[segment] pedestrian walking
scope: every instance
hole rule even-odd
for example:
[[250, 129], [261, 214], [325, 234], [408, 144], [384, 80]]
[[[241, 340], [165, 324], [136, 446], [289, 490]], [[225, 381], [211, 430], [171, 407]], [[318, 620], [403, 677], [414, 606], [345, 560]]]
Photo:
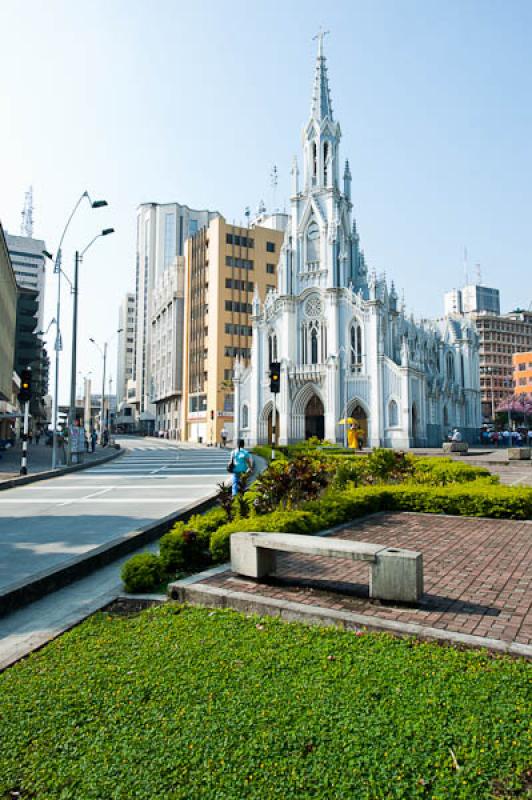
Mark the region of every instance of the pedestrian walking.
[[251, 454], [244, 448], [244, 439], [238, 439], [238, 447], [231, 452], [230, 459], [227, 466], [227, 470], [232, 474], [232, 495], [236, 496], [240, 489], [240, 483], [242, 476], [249, 472], [253, 469], [253, 460]]
[[36, 432], [35, 439], [36, 445], [39, 445], [41, 436], [41, 430], [39, 427]]
[[224, 425], [221, 431], [220, 435], [221, 437], [222, 447], [225, 449], [228, 436], [228, 432]]
[[92, 430], [91, 435], [91, 452], [94, 453], [96, 447], [97, 435], [95, 430]]

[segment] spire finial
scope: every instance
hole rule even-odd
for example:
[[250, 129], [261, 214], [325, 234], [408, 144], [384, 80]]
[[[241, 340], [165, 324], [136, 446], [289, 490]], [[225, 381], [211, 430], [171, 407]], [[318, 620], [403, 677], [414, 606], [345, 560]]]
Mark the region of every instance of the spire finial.
[[332, 107], [327, 75], [326, 59], [323, 53], [323, 39], [330, 31], [325, 31], [321, 29], [313, 38], [318, 40], [318, 50], [316, 63], [315, 76], [312, 100], [312, 107], [311, 114], [315, 119], [320, 120], [326, 118], [333, 119]]
[[321, 25], [318, 32], [313, 38], [313, 40], [318, 40], [318, 58], [323, 58], [323, 40], [325, 36], [330, 34], [330, 31], [324, 31]]

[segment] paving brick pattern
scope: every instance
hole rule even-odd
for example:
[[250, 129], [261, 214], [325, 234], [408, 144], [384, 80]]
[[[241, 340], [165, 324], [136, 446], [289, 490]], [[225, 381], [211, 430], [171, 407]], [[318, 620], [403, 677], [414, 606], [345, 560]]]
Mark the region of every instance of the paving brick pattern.
[[379, 513], [351, 523], [334, 536], [422, 551], [424, 560], [424, 595], [419, 607], [400, 607], [368, 600], [369, 569], [367, 564], [313, 556], [280, 554], [275, 575], [256, 582], [227, 571], [201, 581], [208, 585], [273, 598], [340, 610], [407, 623], [413, 623], [445, 630], [528, 645], [532, 644], [532, 522], [481, 519], [410, 513]]

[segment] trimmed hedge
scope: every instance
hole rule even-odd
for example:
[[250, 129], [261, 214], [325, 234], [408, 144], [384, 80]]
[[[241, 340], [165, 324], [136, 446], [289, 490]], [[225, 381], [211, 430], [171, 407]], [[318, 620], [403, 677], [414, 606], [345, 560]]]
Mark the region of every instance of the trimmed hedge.
[[226, 560], [229, 556], [229, 538], [232, 533], [240, 531], [270, 531], [304, 533], [313, 533], [377, 511], [406, 511], [428, 513], [440, 513], [461, 516], [516, 519], [521, 520], [532, 518], [532, 490], [487, 484], [482, 480], [475, 483], [452, 485], [441, 487], [408, 484], [353, 488], [348, 488], [342, 491], [329, 490], [321, 499], [304, 503], [299, 511], [276, 511], [270, 514], [235, 521], [218, 529], [211, 537], [211, 555], [214, 561]]

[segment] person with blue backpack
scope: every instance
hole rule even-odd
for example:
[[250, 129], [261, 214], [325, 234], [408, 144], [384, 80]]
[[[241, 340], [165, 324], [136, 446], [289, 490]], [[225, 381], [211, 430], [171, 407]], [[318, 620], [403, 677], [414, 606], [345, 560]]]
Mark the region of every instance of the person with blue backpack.
[[230, 457], [227, 468], [232, 475], [232, 495], [236, 496], [240, 489], [240, 484], [241, 478], [244, 474], [253, 469], [253, 460], [251, 454], [244, 448], [244, 439], [239, 439], [237, 448], [232, 451]]

